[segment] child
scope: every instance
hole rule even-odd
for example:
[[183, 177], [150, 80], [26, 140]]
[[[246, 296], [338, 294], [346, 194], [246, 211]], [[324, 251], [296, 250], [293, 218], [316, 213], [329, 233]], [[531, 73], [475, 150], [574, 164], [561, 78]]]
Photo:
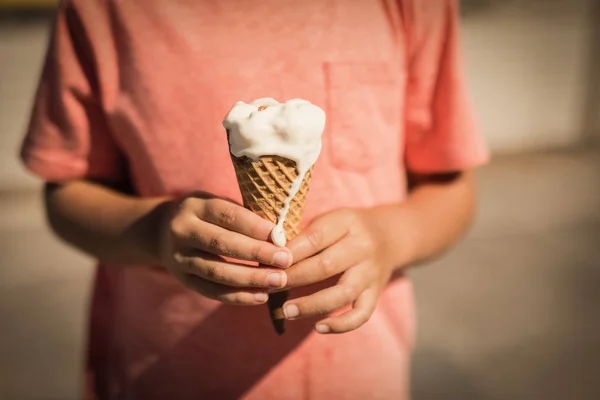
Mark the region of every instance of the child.
[[[47, 181], [45, 195], [48, 218], [57, 236], [100, 259], [91, 309], [87, 392], [98, 399], [408, 399], [408, 374], [414, 327], [413, 296], [404, 269], [442, 252], [464, 232], [474, 211], [472, 168], [487, 162], [488, 154], [474, 126], [460, 67], [456, 1], [383, 0], [235, 1], [122, 2], [72, 0], [61, 3], [22, 155], [26, 167]], [[233, 102], [267, 96], [279, 99], [304, 98], [326, 110], [328, 119], [321, 156], [315, 167], [305, 215], [305, 230], [283, 249], [267, 241], [272, 225], [239, 205], [240, 197], [221, 121]], [[264, 304], [271, 292], [289, 288], [292, 297], [284, 306], [288, 332], [280, 337], [274, 333]], [[251, 266], [247, 261], [263, 263], [266, 267]]]

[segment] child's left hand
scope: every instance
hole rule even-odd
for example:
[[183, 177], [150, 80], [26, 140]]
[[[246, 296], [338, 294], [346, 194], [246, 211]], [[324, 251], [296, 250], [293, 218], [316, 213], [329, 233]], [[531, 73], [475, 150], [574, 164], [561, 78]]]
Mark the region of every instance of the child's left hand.
[[386, 244], [385, 236], [379, 227], [381, 218], [375, 210], [344, 209], [320, 217], [286, 246], [292, 251], [294, 264], [286, 270], [288, 281], [287, 288], [309, 285], [342, 274], [337, 284], [313, 294], [288, 301], [284, 306], [285, 319], [293, 319], [325, 315], [348, 305], [352, 305], [352, 309], [338, 316], [330, 316], [317, 323], [316, 328], [319, 333], [341, 333], [353, 330], [367, 322], [375, 309], [379, 295], [389, 280], [395, 267]]

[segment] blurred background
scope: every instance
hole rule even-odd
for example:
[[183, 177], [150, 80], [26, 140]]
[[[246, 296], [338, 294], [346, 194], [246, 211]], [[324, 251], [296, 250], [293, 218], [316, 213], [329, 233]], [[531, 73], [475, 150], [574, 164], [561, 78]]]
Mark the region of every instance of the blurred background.
[[[477, 221], [464, 243], [432, 265], [413, 271], [420, 323], [413, 372], [413, 392], [415, 400], [553, 399], [600, 400], [600, 150], [600, 0], [463, 0], [463, 48], [468, 78], [482, 129], [495, 155], [494, 161], [479, 172], [480, 209]], [[54, 0], [0, 0], [0, 267], [0, 399], [77, 399], [80, 387], [86, 315], [93, 261], [62, 244], [52, 236], [45, 224], [39, 189], [41, 183], [27, 174], [18, 163], [17, 152], [25, 128], [46, 45]]]

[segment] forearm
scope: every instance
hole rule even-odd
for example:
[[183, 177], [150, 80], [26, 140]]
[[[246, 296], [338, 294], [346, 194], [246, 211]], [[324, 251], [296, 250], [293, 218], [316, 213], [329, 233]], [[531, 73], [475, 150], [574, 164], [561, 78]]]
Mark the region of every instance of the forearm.
[[398, 269], [427, 260], [441, 253], [462, 236], [470, 224], [475, 208], [474, 179], [470, 171], [450, 176], [419, 183], [410, 193], [408, 199], [400, 205], [383, 206], [373, 210], [384, 239], [391, 261]]
[[52, 228], [57, 235], [69, 243], [101, 260], [121, 265], [159, 265], [158, 237], [160, 217], [168, 199], [162, 198], [143, 199], [125, 195], [106, 187], [87, 181], [73, 181], [61, 185], [47, 184], [45, 191], [45, 200], [48, 219]]

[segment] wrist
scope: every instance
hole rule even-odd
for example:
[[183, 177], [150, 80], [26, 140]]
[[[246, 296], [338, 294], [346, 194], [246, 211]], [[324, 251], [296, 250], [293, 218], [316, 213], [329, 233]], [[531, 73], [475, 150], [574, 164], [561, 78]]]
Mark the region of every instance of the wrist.
[[392, 270], [402, 269], [414, 263], [418, 258], [418, 249], [417, 245], [418, 241], [418, 224], [415, 216], [408, 206], [403, 204], [399, 205], [389, 205], [376, 207], [370, 210], [377, 232], [381, 245], [384, 258], [391, 266]]
[[163, 232], [171, 214], [172, 214], [173, 202], [170, 198], [137, 198], [131, 204], [130, 214], [138, 216], [127, 229], [125, 233], [125, 239], [131, 243], [139, 252], [143, 253], [147, 263], [156, 266], [162, 266], [162, 259], [161, 252], [163, 237]]

